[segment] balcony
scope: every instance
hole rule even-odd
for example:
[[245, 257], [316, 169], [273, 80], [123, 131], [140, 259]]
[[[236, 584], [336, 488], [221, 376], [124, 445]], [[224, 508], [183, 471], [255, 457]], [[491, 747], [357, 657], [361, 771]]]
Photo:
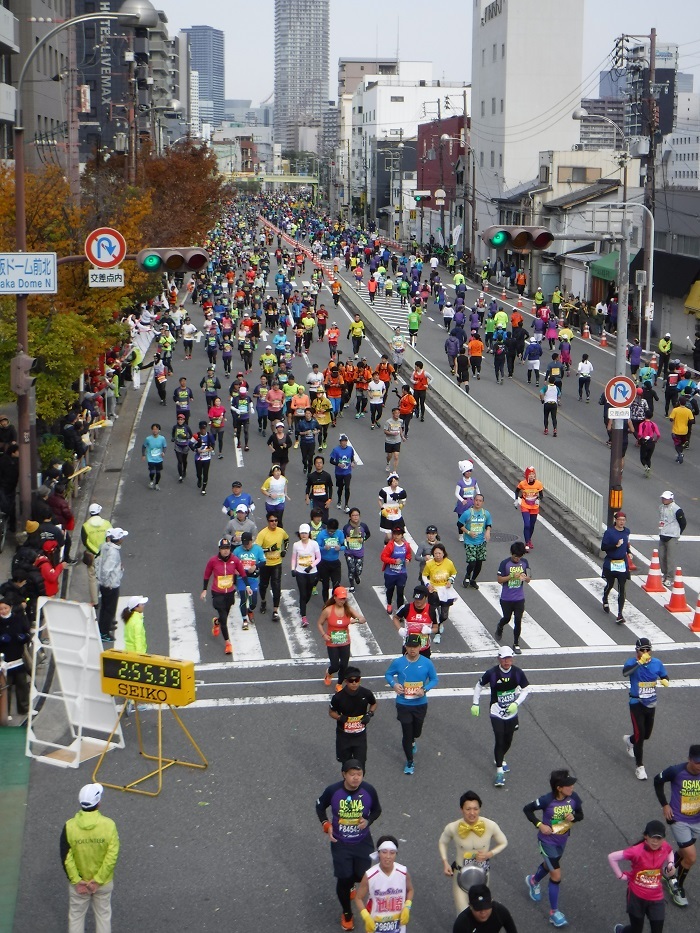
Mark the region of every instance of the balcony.
[[16, 102], [16, 89], [9, 85], [0, 83], [0, 122], [5, 122], [14, 123]]
[[8, 10], [4, 7], [0, 5], [0, 54], [15, 53], [19, 53], [19, 20]]

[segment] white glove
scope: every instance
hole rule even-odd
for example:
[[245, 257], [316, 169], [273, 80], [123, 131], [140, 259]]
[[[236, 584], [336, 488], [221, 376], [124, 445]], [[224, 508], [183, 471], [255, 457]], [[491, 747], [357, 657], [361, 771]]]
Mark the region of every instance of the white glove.
[[432, 630], [432, 626], [427, 624], [422, 626], [421, 630], [421, 634], [426, 635], [427, 635], [431, 634]]
[[516, 498], [515, 500], [514, 498], [514, 507], [516, 508], [520, 507], [521, 503], [521, 499], [520, 498]]
[[406, 627], [401, 627], [398, 629], [398, 633], [402, 639], [406, 638], [408, 632]]

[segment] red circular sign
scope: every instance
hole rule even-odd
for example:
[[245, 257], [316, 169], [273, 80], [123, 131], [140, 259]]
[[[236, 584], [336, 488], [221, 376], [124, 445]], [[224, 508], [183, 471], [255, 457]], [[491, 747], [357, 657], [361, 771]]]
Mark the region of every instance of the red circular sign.
[[606, 385], [605, 390], [605, 397], [609, 404], [614, 407], [627, 407], [636, 395], [636, 384], [631, 378], [624, 375], [618, 375], [611, 378]]
[[94, 230], [87, 236], [84, 247], [86, 256], [93, 266], [100, 268], [112, 268], [118, 266], [126, 255], [127, 249], [125, 239], [117, 230], [107, 227], [102, 227]]

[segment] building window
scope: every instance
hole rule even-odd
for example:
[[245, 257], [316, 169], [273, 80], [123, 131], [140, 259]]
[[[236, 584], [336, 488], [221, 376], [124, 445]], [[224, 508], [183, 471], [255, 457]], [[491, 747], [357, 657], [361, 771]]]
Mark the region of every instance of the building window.
[[500, 99], [500, 113], [503, 114], [504, 112], [504, 100], [502, 99]]
[[490, 155], [490, 166], [491, 168], [495, 167], [495, 154], [494, 150], [491, 150]]
[[501, 48], [501, 58], [505, 58], [505, 43], [502, 43]]
[[391, 102], [404, 102], [405, 99], [404, 96], [391, 96], [390, 99]]
[[492, 115], [496, 115], [496, 99], [494, 96], [491, 101], [491, 111]]
[[495, 42], [492, 47], [492, 60], [494, 63], [497, 59], [497, 45]]
[[483, 68], [485, 65], [485, 49], [482, 49], [482, 54], [481, 56], [482, 60], [481, 62]]
[[479, 158], [480, 163], [480, 167], [483, 168], [484, 166], [484, 152], [482, 151], [480, 151], [480, 160]]
[[485, 102], [486, 101], [482, 100], [480, 105], [481, 113], [481, 117], [485, 117]]
[[503, 157], [502, 153], [499, 153], [499, 168], [502, 169], [503, 167]]
[[558, 166], [557, 179], [558, 183], [585, 183], [592, 184], [602, 176], [602, 170], [599, 168], [580, 166], [569, 167], [563, 166]]

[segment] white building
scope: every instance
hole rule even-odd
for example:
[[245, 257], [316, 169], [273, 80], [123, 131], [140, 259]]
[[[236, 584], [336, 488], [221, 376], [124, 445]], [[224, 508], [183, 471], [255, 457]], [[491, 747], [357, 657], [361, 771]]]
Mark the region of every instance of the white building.
[[568, 149], [578, 143], [579, 126], [570, 116], [581, 100], [582, 56], [584, 4], [579, 0], [473, 0], [471, 142], [476, 161], [477, 215], [481, 229], [498, 221], [497, 209], [490, 199], [537, 177], [539, 168], [539, 152], [545, 148]]
[[661, 156], [662, 176], [664, 187], [674, 187], [700, 189], [700, 135], [698, 131], [698, 122], [693, 131], [689, 129], [681, 129], [664, 137]]

